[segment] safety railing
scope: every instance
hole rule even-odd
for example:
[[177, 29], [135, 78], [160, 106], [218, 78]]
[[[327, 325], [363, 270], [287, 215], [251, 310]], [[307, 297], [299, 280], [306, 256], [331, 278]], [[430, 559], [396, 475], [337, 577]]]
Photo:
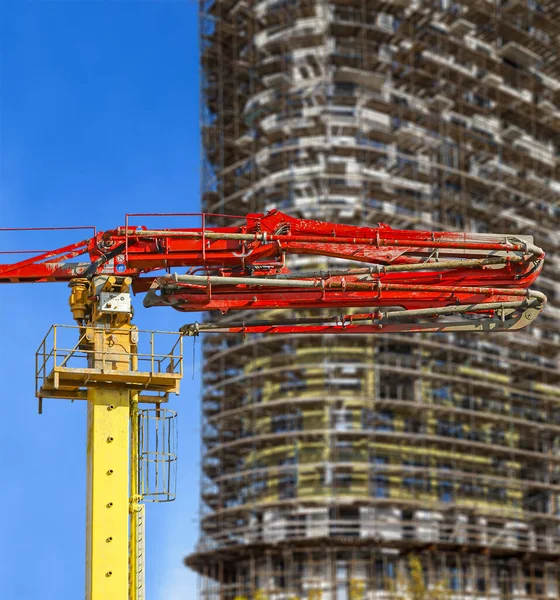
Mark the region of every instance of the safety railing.
[[[232, 226], [240, 222], [244, 222], [248, 223], [250, 219], [246, 216], [232, 215], [228, 215], [208, 212], [206, 213], [126, 213], [125, 218], [124, 236], [125, 238], [125, 256], [127, 261], [130, 259], [129, 252], [132, 242], [150, 226], [150, 222], [165, 223], [166, 221], [171, 223], [176, 227], [172, 228], [167, 228], [160, 225], [154, 230], [160, 238], [171, 237], [185, 231], [184, 229], [177, 229], [177, 224], [179, 219], [184, 223], [186, 222], [194, 228], [193, 230], [202, 230], [201, 238], [202, 258], [205, 259], [206, 244], [205, 233], [208, 227], [211, 227], [213, 222], [219, 221]], [[138, 226], [133, 222], [141, 218], [142, 220], [142, 225]]]
[[213, 525], [218, 533], [206, 534], [200, 541], [197, 548], [198, 552], [212, 551], [237, 546], [285, 541], [308, 540], [331, 538], [351, 538], [355, 540], [372, 540], [389, 545], [432, 544], [446, 546], [476, 546], [495, 551], [522, 552], [537, 552], [541, 554], [557, 555], [560, 551], [560, 536], [552, 531], [548, 534], [538, 534], [527, 524], [510, 522], [502, 526], [493, 526], [456, 522], [443, 522], [435, 520], [400, 520], [396, 518], [385, 520], [372, 518], [368, 515], [362, 519], [346, 520], [328, 519], [296, 522], [280, 517], [275, 521], [264, 524], [230, 528], [226, 522]]
[[[53, 325], [42, 341], [36, 353], [36, 395], [40, 398], [52, 397], [57, 398], [84, 399], [88, 387], [97, 387], [122, 385], [138, 389], [141, 393], [152, 392], [159, 394], [178, 393], [180, 380], [183, 373], [183, 348], [181, 336], [176, 332], [150, 331], [131, 329], [130, 335], [134, 337], [133, 351], [127, 352], [117, 344], [103, 348], [94, 347], [91, 340], [86, 338], [87, 333], [85, 328], [77, 326]], [[105, 336], [123, 336], [122, 330], [100, 329], [99, 333]], [[98, 332], [93, 327], [94, 335]]]

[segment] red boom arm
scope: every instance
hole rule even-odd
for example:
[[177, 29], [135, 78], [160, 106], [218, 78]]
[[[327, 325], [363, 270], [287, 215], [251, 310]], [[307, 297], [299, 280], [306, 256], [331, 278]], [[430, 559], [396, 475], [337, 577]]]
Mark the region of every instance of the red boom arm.
[[[89, 239], [9, 265], [0, 265], [0, 283], [67, 281], [80, 277], [111, 275], [132, 277], [134, 292], [148, 292], [144, 302], [146, 306], [170, 306], [181, 311], [219, 311], [284, 309], [351, 308], [369, 309], [364, 313], [333, 317], [317, 316], [273, 322], [268, 321], [196, 325], [185, 327], [186, 334], [200, 331], [289, 332], [327, 332], [432, 331], [461, 329], [480, 330], [523, 328], [543, 309], [546, 297], [529, 289], [542, 269], [544, 254], [528, 237], [500, 235], [395, 230], [385, 225], [373, 228], [327, 223], [290, 217], [277, 211], [249, 216], [241, 226], [213, 228], [151, 230], [128, 226], [97, 234]], [[314, 255], [339, 260], [329, 271], [291, 273], [289, 255]], [[171, 274], [171, 270], [187, 267], [186, 275]], [[452, 315], [461, 315], [461, 321], [448, 321]], [[81, 263], [73, 260], [85, 256]]]

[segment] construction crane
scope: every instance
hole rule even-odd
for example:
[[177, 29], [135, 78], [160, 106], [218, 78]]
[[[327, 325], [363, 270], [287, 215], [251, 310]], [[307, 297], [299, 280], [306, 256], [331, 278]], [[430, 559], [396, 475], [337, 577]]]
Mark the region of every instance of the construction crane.
[[[196, 336], [203, 332], [258, 334], [362, 334], [459, 331], [492, 332], [522, 330], [545, 308], [546, 296], [530, 288], [543, 268], [544, 253], [529, 236], [395, 230], [384, 224], [371, 228], [293, 218], [276, 210], [242, 217], [203, 214], [200, 227], [152, 229], [130, 225], [129, 214], [121, 228], [95, 233], [87, 239], [10, 264], [0, 265], [0, 283], [67, 282], [71, 289], [69, 304], [77, 326], [53, 326], [37, 350], [37, 392], [40, 413], [44, 397], [88, 401], [87, 465], [86, 600], [143, 600], [143, 501], [150, 498], [173, 499], [170, 483], [174, 458], [172, 438], [175, 413], [162, 408], [171, 393], [178, 393], [183, 369], [182, 335]], [[187, 324], [178, 333], [140, 332], [133, 324], [132, 294], [143, 293], [145, 307], [168, 306], [183, 312], [215, 311], [223, 314], [242, 310], [242, 319]], [[328, 259], [332, 267], [318, 272], [291, 271], [289, 256], [311, 255]], [[251, 315], [255, 311], [290, 311], [286, 317], [261, 320]], [[174, 335], [171, 350], [158, 351], [158, 339]], [[233, 226], [208, 226], [218, 221]], [[73, 337], [71, 343], [63, 341], [67, 333]], [[182, 215], [157, 215], [173, 219]]]

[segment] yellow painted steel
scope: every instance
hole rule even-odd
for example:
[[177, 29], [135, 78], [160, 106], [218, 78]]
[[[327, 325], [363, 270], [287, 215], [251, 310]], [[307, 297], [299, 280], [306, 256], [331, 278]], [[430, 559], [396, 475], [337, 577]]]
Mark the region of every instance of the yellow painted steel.
[[[129, 524], [131, 476], [138, 471], [136, 463], [130, 468], [131, 439], [129, 430], [131, 410], [131, 391], [125, 386], [114, 387], [88, 388], [88, 429], [87, 452], [88, 461], [87, 532], [87, 577], [86, 600], [101, 600], [107, 598], [136, 600], [132, 594], [137, 585], [129, 585], [130, 580], [136, 582], [137, 573], [129, 562]], [[131, 314], [103, 315], [93, 311], [94, 323], [86, 329], [86, 338], [91, 345], [90, 366], [109, 374], [117, 374], [136, 370], [137, 332], [130, 324]], [[136, 540], [137, 531], [137, 527], [130, 529], [130, 539]]]
[[129, 394], [128, 390], [108, 389], [89, 389], [88, 394], [87, 492], [86, 551], [86, 600], [125, 599], [128, 595], [128, 522], [129, 500]]
[[[182, 370], [182, 343], [180, 339], [167, 354], [156, 355], [154, 348], [154, 332], [150, 332], [150, 354], [138, 354], [139, 332], [131, 323], [132, 310], [108, 311], [100, 308], [96, 298], [100, 291], [128, 293], [130, 280], [108, 277], [90, 281], [79, 279], [71, 283], [70, 307], [79, 327], [60, 328], [64, 331], [75, 329], [79, 336], [69, 344], [59, 339], [59, 326], [53, 326], [36, 353], [36, 378], [38, 399], [55, 398], [86, 399], [88, 415], [87, 446], [86, 579], [85, 600], [143, 600], [143, 507], [139, 489], [139, 402], [163, 402], [169, 393], [178, 393]], [[139, 369], [139, 359], [146, 367], [143, 371]]]
[[138, 458], [138, 393], [131, 394], [130, 411], [130, 501], [129, 505], [130, 521], [130, 531], [129, 588], [130, 592], [129, 595], [130, 600], [138, 600], [138, 555], [139, 551], [138, 546], [138, 521], [140, 506], [139, 502], [141, 498], [138, 494], [138, 473], [139, 469]]

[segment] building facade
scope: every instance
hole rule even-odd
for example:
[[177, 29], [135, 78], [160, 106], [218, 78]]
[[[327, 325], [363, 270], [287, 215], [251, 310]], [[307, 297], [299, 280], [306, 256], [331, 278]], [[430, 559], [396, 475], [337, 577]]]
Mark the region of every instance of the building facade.
[[[295, 216], [369, 225], [385, 222], [396, 228], [532, 234], [549, 255], [539, 288], [548, 295], [550, 304], [532, 328], [512, 335], [256, 336], [247, 339], [209, 334], [204, 340], [204, 367], [200, 542], [186, 563], [201, 574], [200, 600], [388, 600], [411, 554], [421, 558], [428, 586], [444, 580], [454, 599], [539, 600], [560, 598], [560, 411], [558, 257], [560, 213], [560, 7], [555, 0], [202, 0], [200, 17], [204, 167], [203, 207], [206, 212], [239, 215], [276, 208]], [[326, 264], [310, 257], [292, 262], [293, 268], [325, 268]]]

